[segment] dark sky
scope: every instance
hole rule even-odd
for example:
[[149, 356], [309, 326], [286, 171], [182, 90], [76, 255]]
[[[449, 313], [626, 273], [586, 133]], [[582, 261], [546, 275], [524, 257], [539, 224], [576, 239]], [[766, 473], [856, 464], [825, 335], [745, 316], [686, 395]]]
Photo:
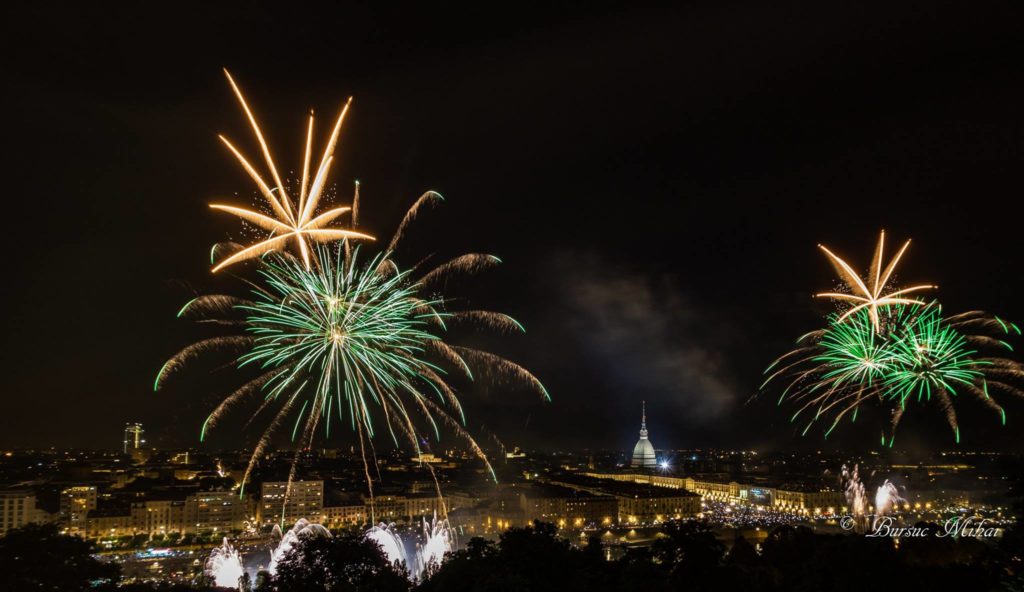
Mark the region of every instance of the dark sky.
[[[946, 310], [983, 309], [1024, 320], [1020, 206], [1024, 149], [1024, 41], [1020, 3], [884, 3], [884, 10], [855, 3], [714, 2], [578, 9], [516, 3], [441, 10], [438, 3], [376, 9], [300, 3], [143, 3], [117, 10], [94, 3], [35, 3], [3, 8], [6, 207], [1, 446], [117, 446], [124, 421], [142, 420], [158, 445], [195, 445], [201, 420], [224, 390], [190, 378], [154, 395], [151, 381], [164, 360], [199, 334], [174, 314], [194, 293], [243, 290], [238, 282], [208, 273], [209, 245], [239, 235], [239, 223], [205, 207], [214, 197], [250, 201], [255, 188], [215, 137], [224, 132], [255, 159], [257, 147], [220, 69], [231, 68], [260, 119], [278, 160], [288, 169], [299, 167], [306, 111], [313, 108], [324, 126], [347, 95], [355, 96], [332, 171], [338, 195], [348, 196], [353, 178], [362, 180], [365, 225], [388, 236], [408, 204], [426, 189], [440, 190], [448, 201], [417, 224], [407, 261], [478, 251], [498, 254], [506, 263], [464, 287], [470, 303], [511, 313], [526, 325], [528, 334], [499, 340], [468, 336], [530, 367], [551, 390], [550, 405], [517, 390], [470, 390], [464, 394], [473, 433], [493, 432], [509, 445], [629, 448], [637, 435], [640, 400], [647, 399], [652, 439], [658, 447], [737, 445], [784, 448], [802, 444], [783, 412], [767, 401], [746, 405], [764, 367], [802, 333], [820, 326], [829, 305], [809, 296], [836, 283], [816, 244], [823, 241], [864, 267], [881, 228], [895, 241], [914, 238], [899, 279], [935, 282]], [[964, 447], [1018, 447], [1024, 404], [1008, 401], [1009, 427], [963, 401]], [[951, 446], [941, 413], [926, 407], [903, 427], [901, 445]], [[870, 422], [846, 430], [834, 445], [872, 446], [879, 431]], [[212, 445], [240, 444], [230, 426]]]

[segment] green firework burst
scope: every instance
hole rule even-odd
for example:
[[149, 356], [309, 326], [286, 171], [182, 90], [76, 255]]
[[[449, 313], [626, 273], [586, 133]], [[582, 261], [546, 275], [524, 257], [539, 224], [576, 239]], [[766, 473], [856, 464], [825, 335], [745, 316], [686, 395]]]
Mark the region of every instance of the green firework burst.
[[[440, 295], [446, 279], [454, 274], [473, 274], [501, 263], [496, 256], [468, 253], [426, 270], [400, 268], [391, 249], [360, 262], [359, 250], [343, 242], [313, 249], [313, 266], [289, 254], [275, 252], [260, 258], [252, 299], [210, 294], [192, 299], [179, 313], [179, 317], [236, 328], [231, 334], [205, 339], [183, 349], [163, 365], [154, 388], [162, 388], [167, 379], [196, 358], [212, 354], [228, 354], [240, 368], [258, 369], [258, 375], [224, 397], [204, 422], [200, 435], [202, 439], [233, 407], [251, 397], [263, 397], [256, 414], [276, 409], [254, 448], [242, 487], [275, 433], [287, 426], [298, 451], [309, 445], [320, 427], [329, 436], [332, 424], [342, 420], [356, 433], [365, 458], [373, 453], [372, 440], [383, 427], [396, 447], [410, 447], [418, 454], [430, 439], [440, 440], [442, 429], [456, 433], [491, 470], [489, 459], [465, 427], [466, 418], [452, 379], [520, 384], [550, 400], [542, 383], [523, 367], [490, 352], [448, 343], [448, 329], [459, 326], [485, 327], [502, 332], [523, 332], [522, 325], [507, 315], [487, 310], [458, 310], [457, 302]], [[405, 218], [390, 246], [394, 246], [423, 197]]]
[[1013, 349], [1002, 337], [1020, 333], [1018, 326], [977, 310], [944, 318], [940, 306], [934, 302], [929, 304], [892, 305], [880, 309], [878, 325], [863, 309], [845, 317], [832, 315], [826, 328], [805, 335], [798, 342], [798, 347], [775, 361], [767, 370], [763, 390], [775, 381], [787, 381], [778, 400], [780, 404], [788, 401], [797, 405], [791, 421], [802, 421], [804, 435], [820, 420], [829, 418], [826, 436], [848, 415], [854, 421], [862, 405], [875, 401], [890, 412], [889, 424], [882, 437], [882, 444], [892, 446], [894, 433], [910, 403], [935, 403], [944, 414], [958, 442], [961, 433], [953, 400], [959, 396], [967, 395], [997, 412], [1005, 425], [1006, 412], [990, 395], [994, 389], [1020, 398], [1024, 393], [1017, 385], [1024, 379], [1024, 366], [997, 353]]

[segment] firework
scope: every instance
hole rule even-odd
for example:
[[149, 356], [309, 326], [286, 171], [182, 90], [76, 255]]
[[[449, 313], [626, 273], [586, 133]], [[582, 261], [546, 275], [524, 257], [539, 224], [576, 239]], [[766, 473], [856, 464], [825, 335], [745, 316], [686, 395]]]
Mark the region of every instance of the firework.
[[213, 581], [214, 585], [220, 588], [231, 588], [241, 590], [242, 586], [241, 580], [245, 574], [240, 552], [230, 544], [227, 538], [224, 538], [221, 546], [212, 550], [205, 564], [205, 572]]
[[421, 542], [417, 544], [416, 554], [417, 558], [416, 570], [414, 576], [416, 580], [421, 580], [436, 572], [448, 554], [453, 551], [455, 544], [455, 534], [447, 519], [439, 519], [435, 514], [432, 520], [422, 519], [422, 531]]
[[364, 537], [369, 541], [379, 546], [382, 552], [390, 564], [404, 570], [409, 570], [409, 556], [404, 543], [394, 523], [382, 523], [372, 527], [364, 533]]
[[938, 287], [930, 285], [921, 285], [895, 290], [890, 285], [896, 267], [912, 241], [907, 240], [891, 261], [883, 267], [885, 240], [885, 232], [881, 231], [867, 279], [863, 279], [850, 265], [823, 245], [818, 245], [828, 258], [851, 293], [825, 292], [815, 296], [832, 298], [854, 305], [839, 317], [839, 322], [844, 321], [861, 310], [867, 310], [871, 321], [876, 331], [881, 330], [879, 308], [899, 304], [920, 304], [921, 300], [906, 297], [912, 293]]
[[900, 496], [897, 487], [887, 479], [877, 488], [875, 498], [875, 523], [886, 515], [891, 514], [899, 509], [899, 504], [907, 502]]
[[845, 465], [841, 466], [841, 483], [854, 528], [859, 532], [863, 532], [866, 525], [866, 517], [868, 506], [865, 487], [860, 478], [858, 465], [854, 464], [852, 470]]
[[[264, 399], [256, 413], [275, 407], [267, 428], [257, 442], [243, 481], [243, 486], [274, 433], [287, 423], [299, 450], [308, 445], [321, 425], [328, 436], [333, 421], [344, 421], [357, 435], [363, 455], [382, 426], [396, 446], [405, 441], [419, 454], [424, 432], [439, 438], [442, 427], [461, 435], [473, 452], [491, 468], [486, 456], [466, 429], [461, 402], [448, 377], [513, 379], [549, 398], [541, 382], [521, 366], [491, 353], [447, 343], [443, 337], [450, 324], [473, 323], [503, 330], [523, 328], [507, 315], [488, 311], [455, 311], [453, 301], [438, 294], [442, 280], [452, 273], [475, 272], [498, 263], [497, 258], [476, 254], [462, 256], [421, 273], [401, 269], [390, 250], [362, 261], [359, 248], [349, 248], [347, 241], [333, 246], [315, 245], [309, 266], [286, 251], [263, 257], [252, 299], [206, 295], [189, 302], [178, 315], [204, 322], [215, 321], [236, 331], [190, 345], [170, 359], [158, 375], [156, 389], [191, 360], [213, 351], [235, 354], [238, 366], [258, 368], [259, 374], [223, 399], [208, 417], [201, 430], [202, 439], [234, 405], [259, 394]], [[437, 194], [428, 194], [415, 203], [412, 212], [428, 201], [441, 199]], [[373, 495], [368, 461], [364, 466]], [[412, 219], [408, 214], [398, 232]]]
[[865, 307], [850, 315], [832, 315], [827, 328], [802, 336], [796, 349], [783, 356], [769, 367], [762, 390], [774, 381], [786, 381], [778, 402], [794, 402], [798, 406], [790, 419], [803, 422], [805, 434], [820, 419], [829, 418], [826, 437], [847, 414], [855, 421], [860, 405], [876, 400], [891, 412], [887, 437], [883, 432], [882, 443], [892, 446], [894, 434], [909, 404], [935, 402], [943, 412], [959, 443], [960, 433], [954, 402], [958, 396], [967, 395], [998, 413], [1002, 424], [1006, 422], [1005, 410], [990, 395], [997, 390], [1015, 396], [1024, 396], [1024, 392], [1016, 386], [1024, 376], [1024, 365], [1001, 356], [1011, 345], [999, 337], [1020, 332], [1016, 325], [978, 311], [946, 318], [942, 316], [941, 307], [934, 304], [888, 305], [875, 316]]
[[259, 126], [242, 93], [226, 68], [225, 74], [251, 125], [274, 183], [272, 188], [233, 144], [223, 136], [218, 137], [239, 161], [243, 168], [254, 181], [269, 207], [272, 216], [242, 207], [211, 203], [212, 209], [229, 213], [270, 233], [268, 237], [250, 246], [242, 248], [219, 262], [213, 268], [214, 272], [236, 263], [257, 257], [271, 251], [280, 250], [294, 243], [304, 264], [309, 268], [311, 245], [319, 242], [356, 239], [373, 240], [372, 236], [351, 230], [330, 228], [329, 224], [354, 208], [336, 207], [317, 214], [317, 207], [324, 191], [340, 129], [351, 102], [351, 98], [345, 103], [335, 124], [310, 184], [310, 166], [314, 125], [313, 114], [309, 116], [306, 138], [302, 174], [298, 190], [298, 199], [295, 203], [286, 190]]
[[300, 541], [315, 538], [332, 538], [330, 531], [319, 523], [312, 523], [305, 518], [301, 518], [286, 532], [282, 533], [279, 524], [274, 525], [273, 533], [278, 542], [275, 548], [271, 550], [267, 571], [272, 575], [277, 573], [277, 567], [279, 563]]

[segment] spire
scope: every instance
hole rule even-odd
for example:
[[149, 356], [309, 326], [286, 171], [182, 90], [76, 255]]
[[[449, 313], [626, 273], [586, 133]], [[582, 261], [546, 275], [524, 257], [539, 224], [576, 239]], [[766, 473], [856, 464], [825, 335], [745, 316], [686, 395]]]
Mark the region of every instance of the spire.
[[649, 435], [646, 425], [646, 402], [642, 400], [641, 428], [639, 434], [639, 439], [634, 447], [630, 464], [631, 468], [644, 469], [657, 469], [657, 464], [656, 453], [654, 448], [648, 437]]

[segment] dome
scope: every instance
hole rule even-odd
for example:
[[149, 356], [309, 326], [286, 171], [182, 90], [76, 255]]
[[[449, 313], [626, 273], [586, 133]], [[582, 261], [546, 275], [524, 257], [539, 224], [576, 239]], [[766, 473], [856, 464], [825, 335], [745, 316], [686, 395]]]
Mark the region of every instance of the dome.
[[653, 445], [648, 438], [648, 432], [646, 428], [646, 423], [645, 402], [642, 407], [642, 420], [640, 434], [640, 438], [634, 447], [630, 466], [634, 468], [653, 469], [657, 469], [657, 463], [655, 451]]
[[655, 452], [653, 445], [646, 437], [641, 437], [634, 447], [631, 464], [631, 467], [638, 468], [648, 468], [653, 469], [657, 467]]

